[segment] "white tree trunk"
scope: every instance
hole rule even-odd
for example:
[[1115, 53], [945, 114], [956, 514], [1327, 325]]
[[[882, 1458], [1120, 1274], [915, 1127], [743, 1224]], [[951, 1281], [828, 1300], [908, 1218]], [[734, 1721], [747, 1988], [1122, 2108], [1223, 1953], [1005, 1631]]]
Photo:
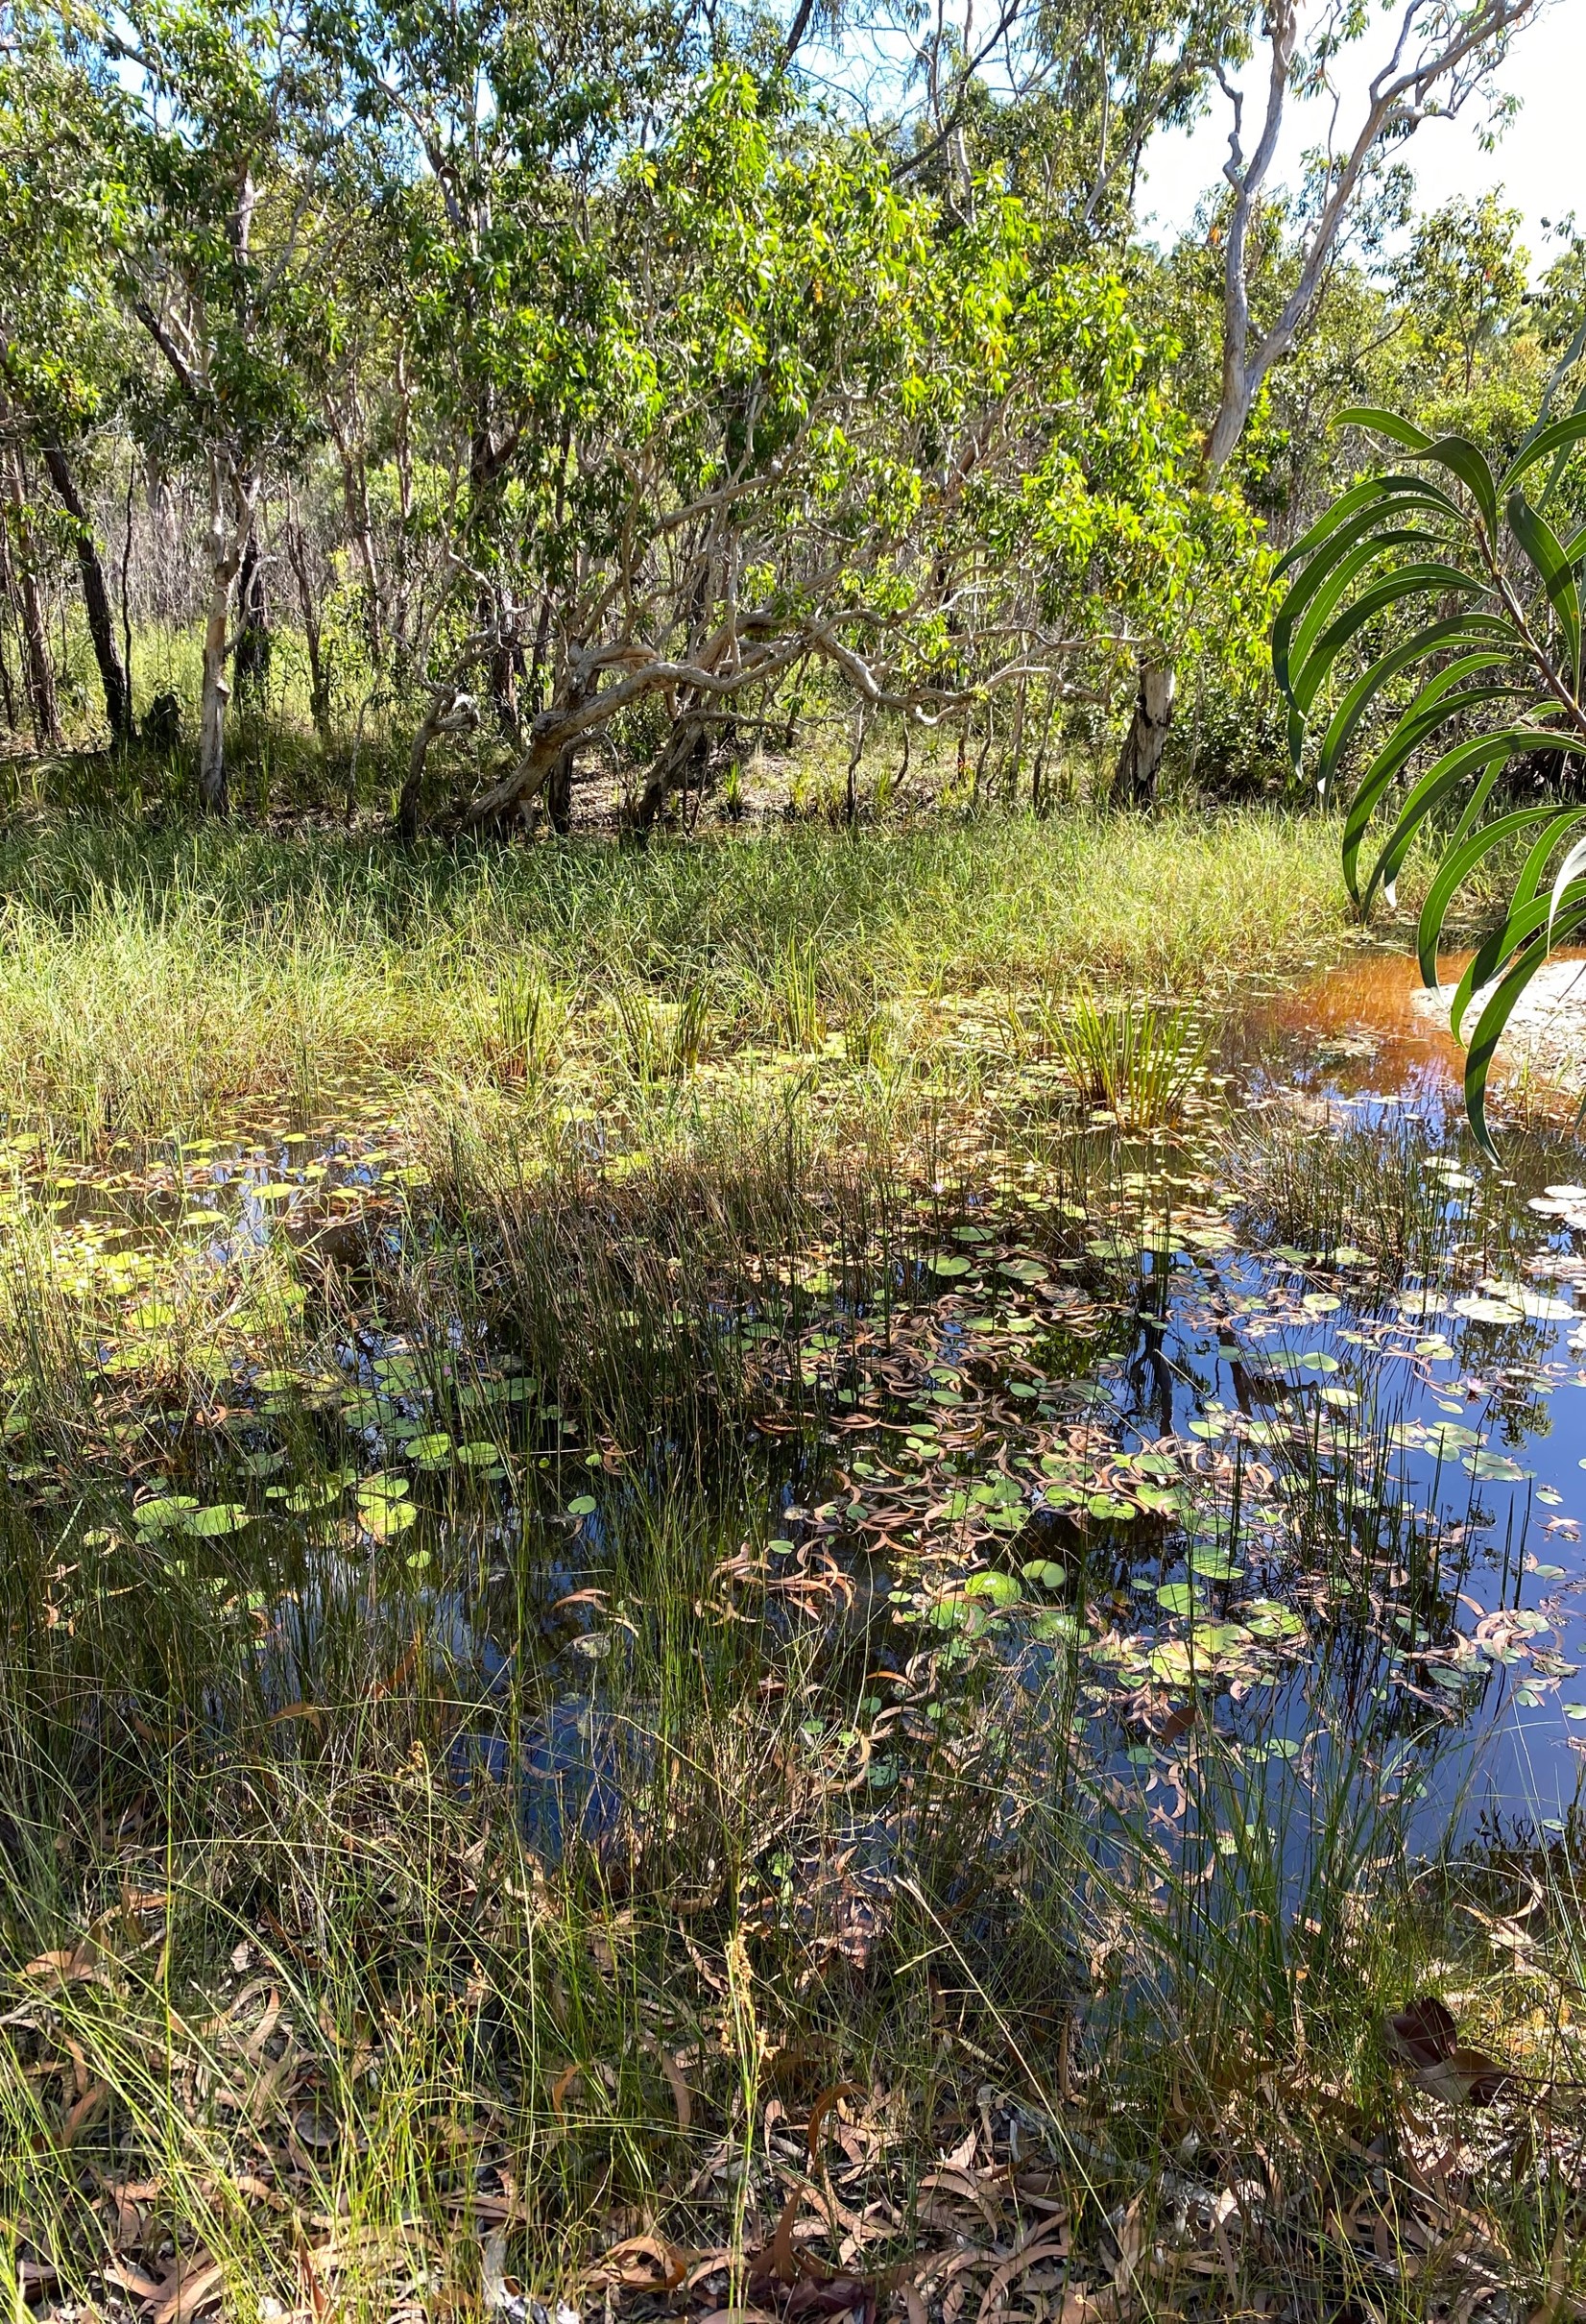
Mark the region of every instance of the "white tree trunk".
[[1118, 803], [1143, 809], [1154, 804], [1158, 776], [1172, 722], [1177, 675], [1171, 667], [1141, 663], [1135, 711], [1117, 763], [1113, 795]]
[[207, 811], [224, 812], [228, 803], [228, 773], [225, 755], [225, 722], [230, 689], [228, 678], [228, 630], [231, 592], [252, 519], [252, 494], [225, 472], [220, 455], [210, 456], [210, 520], [207, 539], [210, 571], [210, 586], [203, 653], [199, 785], [202, 804]]

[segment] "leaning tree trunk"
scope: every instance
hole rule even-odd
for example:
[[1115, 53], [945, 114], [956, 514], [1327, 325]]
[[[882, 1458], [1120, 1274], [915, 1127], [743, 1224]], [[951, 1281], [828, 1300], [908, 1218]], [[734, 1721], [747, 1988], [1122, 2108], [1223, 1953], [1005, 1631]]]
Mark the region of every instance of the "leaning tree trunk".
[[1172, 720], [1177, 678], [1173, 669], [1142, 661], [1140, 666], [1137, 695], [1132, 720], [1118, 759], [1112, 794], [1117, 802], [1144, 810], [1155, 803], [1157, 782]]
[[50, 658], [44, 615], [33, 561], [33, 545], [27, 516], [25, 489], [18, 457], [13, 452], [5, 457], [6, 482], [16, 551], [14, 579], [19, 608], [28, 697], [36, 746], [40, 750], [60, 747], [60, 736], [53, 666]]
[[[225, 755], [225, 719], [230, 690], [228, 681], [228, 625], [233, 585], [252, 520], [252, 495], [232, 478], [226, 478], [218, 453], [210, 461], [210, 520], [208, 537], [210, 586], [204, 639], [199, 784], [201, 802], [209, 812], [224, 813], [228, 803], [228, 773]], [[228, 482], [236, 515], [228, 518], [227, 503]]]
[[113, 744], [122, 745], [132, 740], [133, 725], [129, 677], [118, 649], [108, 584], [97, 543], [61, 446], [46, 437], [39, 448], [55, 492], [73, 521], [75, 544], [87, 623], [100, 678]]

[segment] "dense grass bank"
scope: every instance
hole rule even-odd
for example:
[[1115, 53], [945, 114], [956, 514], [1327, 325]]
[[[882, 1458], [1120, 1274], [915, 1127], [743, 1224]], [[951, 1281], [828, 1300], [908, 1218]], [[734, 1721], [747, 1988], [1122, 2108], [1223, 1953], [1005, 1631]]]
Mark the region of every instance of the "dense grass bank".
[[1092, 982], [1199, 992], [1247, 969], [1286, 965], [1334, 945], [1346, 928], [1333, 823], [1247, 812], [1144, 821], [994, 819], [853, 835], [806, 827], [629, 851], [596, 843], [454, 853], [310, 833], [283, 839], [238, 827], [177, 834], [83, 824], [14, 828], [0, 843], [0, 1075], [14, 1119], [33, 1126], [45, 1117], [71, 1137], [205, 1130], [238, 1101], [294, 1098], [318, 1112], [338, 1083], [387, 1075], [421, 1082], [472, 1081], [571, 1048], [585, 1090], [633, 1052], [633, 1005], [656, 999], [688, 1010], [696, 1048], [726, 1053], [749, 1041], [816, 1046], [830, 1027], [986, 991], [1069, 990]]

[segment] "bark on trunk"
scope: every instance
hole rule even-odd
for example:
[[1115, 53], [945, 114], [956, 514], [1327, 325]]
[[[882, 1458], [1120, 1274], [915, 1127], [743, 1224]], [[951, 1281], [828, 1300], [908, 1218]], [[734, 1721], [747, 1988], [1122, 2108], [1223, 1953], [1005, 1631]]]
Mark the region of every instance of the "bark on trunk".
[[1131, 725], [1120, 753], [1115, 777], [1113, 795], [1117, 803], [1143, 809], [1154, 805], [1159, 772], [1172, 720], [1177, 676], [1172, 668], [1142, 663], [1140, 669], [1137, 698]]
[[26, 516], [26, 496], [19, 460], [13, 451], [5, 460], [7, 491], [12, 513], [12, 533], [15, 545], [14, 577], [20, 617], [29, 706], [36, 748], [58, 748], [60, 738], [53, 666], [49, 654], [46, 625], [33, 563], [32, 543]]
[[132, 714], [128, 675], [118, 649], [107, 578], [96, 541], [62, 447], [47, 437], [39, 446], [55, 493], [73, 520], [78, 563], [89, 634], [99, 672], [112, 741], [122, 746], [132, 739]]
[[327, 675], [324, 669], [319, 606], [309, 563], [308, 548], [295, 509], [289, 518], [285, 533], [285, 549], [296, 582], [309, 668], [311, 715], [323, 752], [328, 755], [331, 745], [330, 695]]
[[[227, 632], [233, 585], [252, 520], [252, 494], [224, 473], [218, 454], [210, 460], [210, 520], [208, 537], [210, 582], [204, 641], [199, 782], [200, 797], [205, 811], [223, 814], [228, 805], [228, 773], [225, 755], [225, 719], [230, 690], [228, 678]], [[227, 499], [232, 500], [234, 513], [228, 517]]]
[[401, 840], [411, 843], [419, 837], [423, 782], [429, 749], [437, 737], [470, 732], [478, 725], [478, 711], [471, 697], [460, 691], [455, 683], [437, 686], [410, 748], [409, 767], [397, 804], [396, 834]]
[[227, 674], [227, 635], [231, 577], [217, 567], [209, 596], [204, 642], [201, 712], [200, 793], [203, 806], [211, 812], [224, 813], [228, 803], [228, 773], [225, 757], [225, 714], [230, 691]]
[[569, 835], [571, 829], [571, 808], [575, 752], [571, 745], [560, 753], [547, 780], [545, 789], [546, 809], [553, 829], [560, 837]]
[[233, 683], [238, 698], [262, 695], [268, 677], [272, 648], [263, 565], [255, 527], [249, 532], [240, 566], [237, 591], [238, 623], [233, 654]]
[[709, 745], [705, 728], [697, 718], [681, 717], [652, 763], [643, 791], [634, 811], [633, 825], [641, 834], [648, 834], [663, 808], [669, 791], [686, 780], [689, 767], [698, 763], [702, 772]]

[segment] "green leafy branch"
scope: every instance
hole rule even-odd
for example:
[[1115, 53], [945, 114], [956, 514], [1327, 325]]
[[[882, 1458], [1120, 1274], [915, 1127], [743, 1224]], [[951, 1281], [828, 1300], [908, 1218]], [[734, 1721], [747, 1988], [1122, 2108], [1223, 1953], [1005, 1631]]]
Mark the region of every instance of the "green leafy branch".
[[[1400, 416], [1374, 408], [1346, 410], [1339, 423], [1367, 428], [1407, 452], [1415, 465], [1368, 476], [1346, 490], [1285, 559], [1279, 573], [1292, 576], [1271, 630], [1272, 666], [1288, 707], [1289, 750], [1299, 767], [1323, 692], [1343, 663], [1367, 658], [1333, 708], [1319, 744], [1315, 779], [1325, 798], [1366, 731], [1374, 738], [1346, 810], [1341, 855], [1348, 893], [1363, 912], [1381, 889], [1391, 904], [1401, 868], [1417, 838], [1440, 837], [1440, 858], [1420, 912], [1416, 951], [1425, 985], [1436, 989], [1441, 934], [1455, 895], [1494, 850], [1528, 835], [1531, 839], [1501, 922], [1478, 948], [1454, 993], [1451, 1024], [1458, 1039], [1476, 996], [1481, 996], [1463, 1077], [1467, 1112], [1479, 1142], [1492, 1151], [1484, 1103], [1493, 1056], [1515, 1008], [1555, 944], [1586, 930], [1586, 839], [1571, 838], [1586, 818], [1586, 806], [1561, 799], [1502, 811], [1501, 780], [1514, 760], [1540, 752], [1586, 757], [1586, 710], [1582, 706], [1582, 594], [1586, 523], [1560, 532], [1554, 505], [1586, 429], [1586, 409], [1534, 429], [1502, 476], [1468, 438], [1430, 435]], [[1359, 861], [1371, 826], [1405, 781], [1409, 785], [1362, 887]], [[1546, 894], [1548, 868], [1565, 847]]]

